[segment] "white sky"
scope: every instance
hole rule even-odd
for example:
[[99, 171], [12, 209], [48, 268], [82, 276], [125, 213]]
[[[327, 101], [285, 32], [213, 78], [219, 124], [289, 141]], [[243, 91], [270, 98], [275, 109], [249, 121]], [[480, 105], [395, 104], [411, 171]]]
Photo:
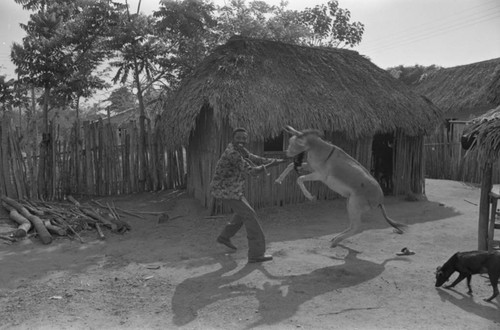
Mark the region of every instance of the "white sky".
[[[340, 7], [351, 11], [351, 21], [358, 21], [366, 25], [362, 43], [353, 49], [367, 56], [379, 67], [384, 68], [400, 65], [436, 65], [448, 67], [472, 63], [500, 57], [500, 0], [339, 0]], [[14, 75], [14, 68], [10, 61], [10, 48], [13, 42], [20, 42], [25, 33], [19, 28], [19, 23], [25, 23], [29, 17], [28, 13], [12, 0], [0, 0], [0, 74]], [[319, 4], [325, 3], [329, 0], [289, 0], [288, 8], [299, 10]], [[142, 0], [142, 12], [150, 13], [159, 7], [159, 0]], [[130, 8], [135, 11], [139, 0], [129, 0]], [[265, 0], [270, 4], [278, 4], [281, 0]], [[224, 4], [224, 0], [216, 0], [212, 2], [220, 5]]]

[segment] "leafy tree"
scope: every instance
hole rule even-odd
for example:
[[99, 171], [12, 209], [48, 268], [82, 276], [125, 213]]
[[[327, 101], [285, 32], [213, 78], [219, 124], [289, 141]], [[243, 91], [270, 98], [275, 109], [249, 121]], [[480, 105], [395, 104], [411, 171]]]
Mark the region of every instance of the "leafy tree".
[[0, 77], [0, 101], [1, 109], [4, 111], [10, 109], [13, 104], [15, 100], [15, 83], [14, 79], [6, 80], [6, 76], [2, 75]]
[[215, 8], [211, 3], [207, 3], [202, 0], [187, 0], [181, 1], [167, 0], [163, 0], [158, 11], [154, 12], [153, 16], [158, 20], [155, 26], [155, 30], [159, 37], [163, 40], [165, 47], [168, 51], [167, 56], [158, 62], [164, 69], [163, 79], [167, 88], [175, 88], [180, 80], [182, 80], [220, 41], [220, 36], [215, 29], [218, 24], [214, 16]]
[[309, 29], [303, 22], [301, 13], [296, 11], [286, 9], [287, 3], [283, 2], [278, 6], [272, 6], [263, 1], [252, 1], [247, 5], [245, 0], [232, 0], [226, 5], [218, 8], [218, 28], [220, 35], [220, 42], [222, 43], [228, 40], [232, 35], [240, 35], [249, 37], [288, 42], [300, 44], [304, 40], [310, 35]]
[[[109, 43], [110, 49], [115, 52], [116, 60], [110, 64], [118, 69], [113, 81], [115, 83], [119, 81], [123, 84], [127, 82], [130, 74], [132, 75], [132, 79], [136, 92], [140, 114], [139, 119], [139, 146], [138, 150], [139, 156], [139, 182], [144, 185], [149, 186], [151, 181], [147, 174], [148, 162], [148, 158], [145, 151], [146, 147], [145, 120], [146, 120], [144, 98], [144, 91], [165, 75], [164, 67], [168, 67], [168, 50], [163, 42], [154, 33], [154, 17], [139, 14], [140, 6], [138, 9], [138, 13], [134, 14], [129, 13], [128, 2], [124, 7], [120, 8], [119, 17], [115, 31]], [[146, 83], [141, 79], [144, 75], [146, 78]]]
[[312, 8], [307, 8], [302, 11], [288, 10], [286, 1], [281, 2], [280, 6], [272, 6], [262, 1], [250, 1], [247, 7], [245, 0], [232, 0], [226, 5], [219, 8], [218, 20], [222, 38], [226, 40], [236, 34], [250, 37], [281, 41], [311, 46], [336, 47], [354, 46], [360, 42], [364, 31], [364, 25], [358, 22], [350, 22], [350, 11], [339, 7], [338, 2], [330, 0], [327, 4], [318, 5]]
[[26, 35], [23, 39], [22, 44], [14, 44], [11, 51], [11, 57], [16, 67], [16, 72], [25, 83], [44, 90], [43, 99], [43, 132], [42, 136], [40, 172], [45, 183], [41, 183], [40, 187], [47, 188], [41, 193], [47, 197], [51, 192], [52, 157], [47, 157], [51, 152], [51, 135], [49, 129], [49, 107], [65, 105], [72, 101], [76, 103], [78, 109], [78, 98], [91, 95], [93, 90], [104, 87], [104, 82], [92, 73], [104, 58], [107, 52], [99, 46], [100, 37], [104, 36], [112, 20], [112, 13], [108, 1], [78, 0], [70, 2], [62, 0], [16, 0], [24, 9], [39, 10], [31, 15], [29, 22], [20, 26], [26, 31]]
[[106, 108], [110, 111], [118, 113], [131, 109], [135, 104], [136, 98], [127, 86], [123, 86], [119, 88], [112, 91], [107, 101], [112, 103]]
[[364, 30], [364, 25], [359, 22], [350, 22], [351, 15], [349, 10], [340, 8], [337, 0], [331, 0], [326, 4], [318, 5], [312, 8], [306, 8], [301, 14], [303, 24], [310, 28], [312, 33], [305, 41], [305, 43], [312, 46], [335, 47], [355, 46], [361, 41]]

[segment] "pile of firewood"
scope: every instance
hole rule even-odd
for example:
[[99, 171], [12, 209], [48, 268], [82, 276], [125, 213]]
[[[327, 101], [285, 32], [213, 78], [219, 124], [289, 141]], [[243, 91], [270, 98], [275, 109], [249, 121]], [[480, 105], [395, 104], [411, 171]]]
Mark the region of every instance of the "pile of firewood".
[[68, 197], [68, 203], [39, 201], [17, 200], [4, 196], [0, 196], [1, 205], [9, 212], [9, 218], [17, 224], [18, 228], [9, 235], [1, 235], [0, 238], [12, 242], [33, 234], [39, 237], [44, 244], [50, 244], [53, 239], [53, 235], [70, 237], [79, 239], [83, 243], [84, 241], [79, 233], [83, 231], [95, 230], [101, 239], [105, 238], [103, 229], [108, 229], [114, 233], [123, 233], [131, 229], [130, 225], [121, 218], [120, 214], [127, 211], [117, 209], [114, 205], [104, 205], [98, 202], [94, 202], [98, 207], [94, 207], [88, 204], [83, 205], [72, 197]]

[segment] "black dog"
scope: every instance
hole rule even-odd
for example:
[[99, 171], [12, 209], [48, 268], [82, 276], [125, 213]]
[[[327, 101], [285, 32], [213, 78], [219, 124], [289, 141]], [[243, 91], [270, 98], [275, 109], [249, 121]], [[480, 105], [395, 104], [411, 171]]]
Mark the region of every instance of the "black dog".
[[498, 282], [500, 275], [500, 253], [483, 251], [471, 251], [467, 252], [456, 252], [442, 267], [438, 267], [436, 273], [436, 281], [435, 286], [439, 287], [445, 283], [456, 270], [459, 274], [458, 278], [451, 284], [444, 288], [452, 288], [467, 277], [468, 293], [472, 295], [472, 291], [470, 283], [472, 275], [482, 273], [488, 273], [491, 284], [493, 288], [493, 295], [487, 299], [483, 299], [488, 302], [489, 302], [499, 294], [498, 286]]

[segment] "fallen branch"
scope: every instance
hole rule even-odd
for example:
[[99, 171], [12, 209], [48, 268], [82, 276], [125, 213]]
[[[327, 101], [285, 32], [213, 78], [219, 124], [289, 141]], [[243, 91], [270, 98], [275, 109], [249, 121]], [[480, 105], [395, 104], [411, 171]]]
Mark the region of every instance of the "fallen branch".
[[[113, 205], [114, 208], [116, 212], [119, 211], [124, 214], [131, 215], [131, 216], [145, 220], [148, 220], [142, 216], [120, 208]], [[99, 202], [95, 200], [92, 200], [92, 202], [96, 204], [98, 206], [104, 209], [106, 209], [106, 205], [104, 205]]]
[[[139, 218], [146, 220], [147, 220], [146, 218], [142, 216], [120, 208], [114, 206], [115, 211], [119, 211], [124, 214]], [[106, 206], [97, 201], [93, 200], [91, 201], [95, 203], [95, 204], [104, 209], [106, 209]]]
[[100, 239], [104, 240], [105, 238], [105, 236], [100, 226], [100, 224], [96, 223], [95, 225]]
[[107, 206], [109, 210], [114, 221], [115, 222], [119, 225], [120, 225], [120, 232], [123, 232], [127, 230], [131, 230], [131, 226], [126, 222], [120, 219], [120, 218], [117, 214], [111, 207], [108, 202], [107, 205]]
[[82, 244], [85, 243], [81, 236], [77, 233], [67, 221], [63, 218], [59, 218], [58, 220], [62, 222], [80, 241]]
[[472, 202], [465, 199], [463, 200], [475, 206], [479, 205], [477, 204]]
[[18, 241], [14, 238], [2, 235], [0, 235], [0, 239], [1, 239], [11, 242], [15, 242]]
[[107, 225], [113, 232], [117, 232], [118, 228], [116, 224], [101, 216], [99, 213], [89, 206], [90, 207], [85, 207], [83, 206], [76, 200], [71, 196], [68, 196], [67, 199], [69, 200], [77, 206], [78, 206], [81, 212], [90, 217], [100, 221], [105, 225]]

